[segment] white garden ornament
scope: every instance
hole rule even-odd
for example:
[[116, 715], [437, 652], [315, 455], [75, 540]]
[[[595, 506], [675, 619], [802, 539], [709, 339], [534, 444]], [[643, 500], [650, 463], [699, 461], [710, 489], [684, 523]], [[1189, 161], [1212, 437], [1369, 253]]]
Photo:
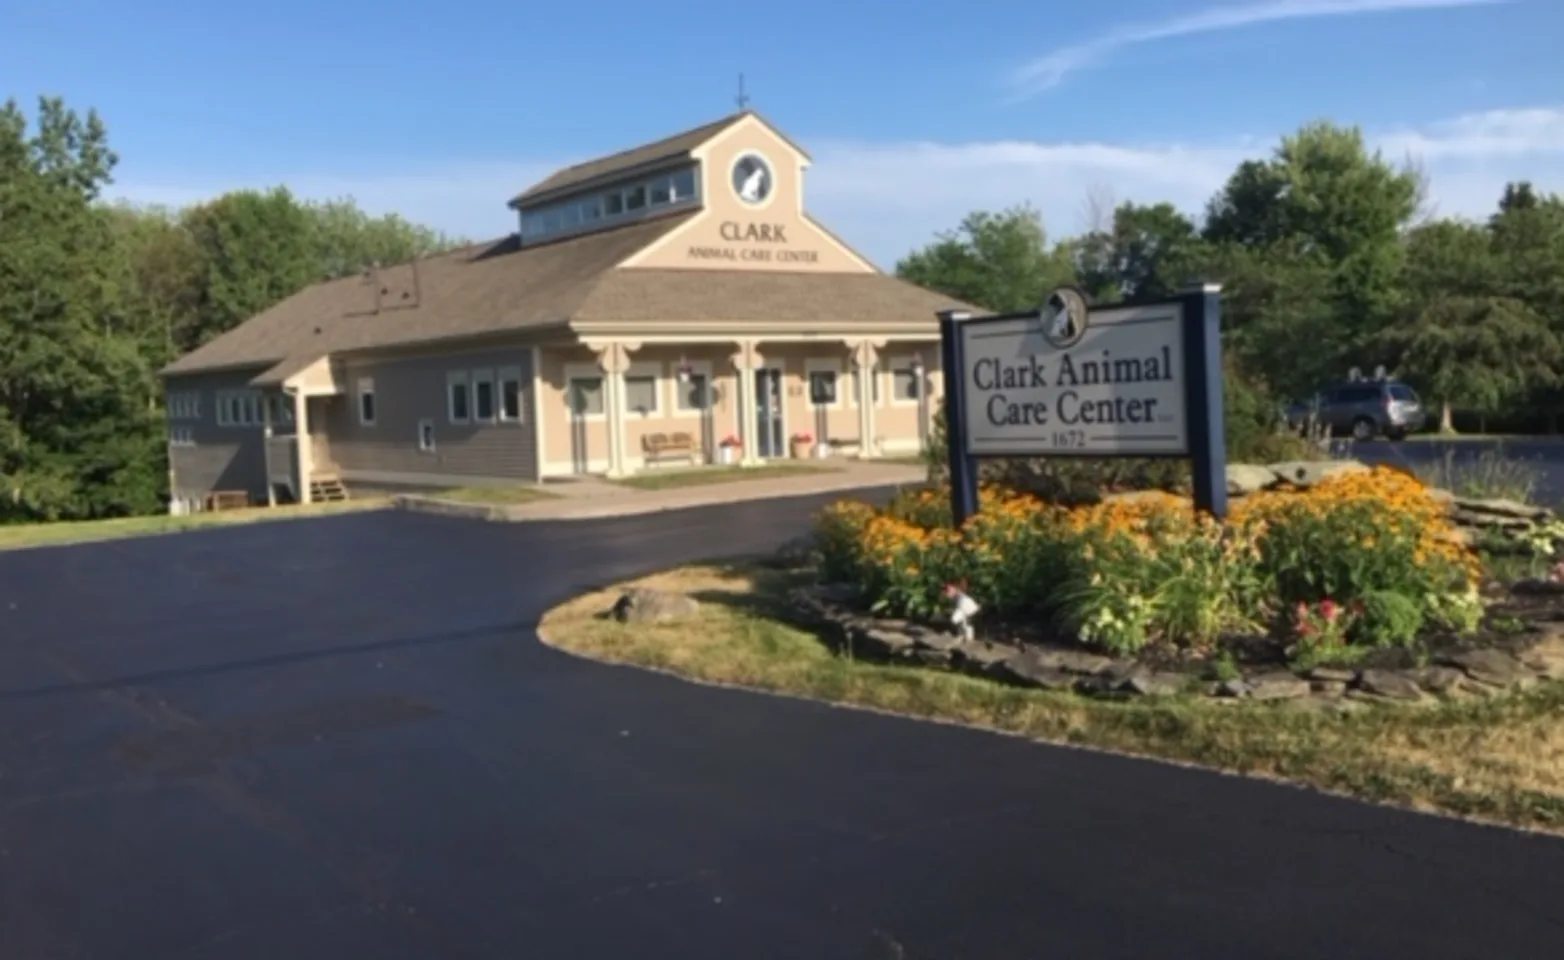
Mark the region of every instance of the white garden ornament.
[[964, 591], [965, 584], [946, 584], [945, 595], [955, 602], [950, 622], [965, 641], [972, 641], [975, 636], [972, 620], [982, 607]]

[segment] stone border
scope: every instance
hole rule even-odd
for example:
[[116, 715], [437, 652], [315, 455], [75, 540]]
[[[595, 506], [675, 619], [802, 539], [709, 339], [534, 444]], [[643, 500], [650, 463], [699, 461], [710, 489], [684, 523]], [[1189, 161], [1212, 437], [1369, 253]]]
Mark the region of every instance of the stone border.
[[1306, 708], [1347, 710], [1365, 703], [1416, 704], [1530, 688], [1539, 682], [1564, 680], [1564, 623], [1529, 624], [1530, 643], [1516, 656], [1491, 648], [1464, 649], [1436, 656], [1432, 665], [1406, 669], [1321, 667], [1300, 673], [1280, 667], [1243, 671], [1227, 680], [1203, 679], [1193, 674], [1157, 670], [1130, 659], [1117, 659], [1079, 649], [1048, 645], [1013, 646], [982, 640], [966, 642], [950, 632], [906, 621], [871, 617], [854, 607], [857, 588], [840, 584], [793, 590], [790, 598], [796, 610], [829, 644], [853, 657], [951, 670], [1005, 682], [1016, 686], [1116, 698], [1188, 695], [1228, 702], [1239, 700], [1279, 701]]

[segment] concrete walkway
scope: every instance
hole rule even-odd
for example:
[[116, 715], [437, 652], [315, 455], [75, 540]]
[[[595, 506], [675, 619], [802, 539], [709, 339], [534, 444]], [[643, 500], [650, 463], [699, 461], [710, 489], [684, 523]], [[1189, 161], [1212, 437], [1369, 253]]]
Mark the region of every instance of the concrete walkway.
[[422, 495], [403, 495], [392, 499], [398, 509], [505, 522], [537, 520], [568, 520], [636, 515], [710, 505], [848, 491], [857, 489], [921, 483], [926, 479], [926, 468], [909, 464], [844, 461], [840, 469], [784, 476], [764, 476], [749, 480], [729, 480], [653, 491], [637, 490], [592, 477], [546, 485], [544, 489], [558, 496], [522, 504], [491, 504], [449, 501]]

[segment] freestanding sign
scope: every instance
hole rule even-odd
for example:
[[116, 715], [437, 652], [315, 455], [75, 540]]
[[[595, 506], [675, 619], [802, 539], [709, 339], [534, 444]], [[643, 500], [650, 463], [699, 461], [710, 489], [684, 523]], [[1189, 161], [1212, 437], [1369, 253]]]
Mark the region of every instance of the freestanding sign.
[[1084, 295], [1072, 287], [1053, 292], [1037, 312], [974, 318], [959, 312], [940, 313], [953, 510], [958, 525], [977, 510], [976, 459], [1005, 456], [1080, 457], [1179, 457], [1192, 461], [1195, 506], [1218, 517], [1226, 516], [1226, 496], [1220, 343], [1220, 287], [1205, 285], [1172, 299], [1091, 309]]

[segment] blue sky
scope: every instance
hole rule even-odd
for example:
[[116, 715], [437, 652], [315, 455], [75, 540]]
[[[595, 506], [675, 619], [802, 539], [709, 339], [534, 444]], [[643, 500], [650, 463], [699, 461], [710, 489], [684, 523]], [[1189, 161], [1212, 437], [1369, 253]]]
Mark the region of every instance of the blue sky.
[[1437, 212], [1482, 215], [1509, 177], [1564, 191], [1564, 1], [1548, 0], [1107, 0], [1075, 5], [996, 0], [762, 4], [580, 0], [550, 4], [485, 0], [277, 0], [256, 6], [168, 0], [54, 0], [12, 6], [0, 38], [0, 89], [31, 107], [41, 92], [102, 112], [122, 161], [113, 193], [137, 201], [185, 203], [235, 187], [285, 183], [309, 197], [354, 195], [368, 210], [393, 211], [467, 236], [495, 236], [514, 227], [503, 200], [559, 165], [675, 132], [730, 112], [741, 70], [755, 106], [813, 153], [809, 207], [883, 266], [974, 209], [1033, 202], [1059, 237], [1088, 227], [1090, 203], [1167, 199], [1195, 212], [1240, 158], [1266, 153], [1281, 135], [1316, 117], [1360, 125], [1390, 156], [1415, 156], [1429, 174]]

